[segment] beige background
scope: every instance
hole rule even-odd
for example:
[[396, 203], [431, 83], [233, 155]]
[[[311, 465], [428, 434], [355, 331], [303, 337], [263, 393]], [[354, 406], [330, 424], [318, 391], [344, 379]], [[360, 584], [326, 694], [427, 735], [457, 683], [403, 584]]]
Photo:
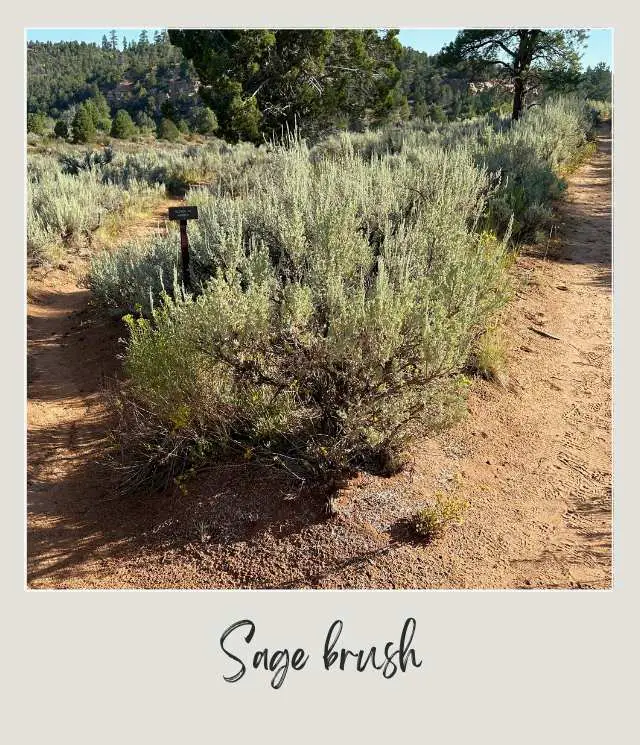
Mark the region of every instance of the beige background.
[[[222, 8], [217, 4], [183, 4], [159, 12], [158, 2], [115, 3], [91, 9], [77, 1], [58, 4], [36, 2], [7, 8], [2, 44], [4, 169], [0, 182], [4, 207], [2, 310], [4, 344], [2, 453], [5, 477], [2, 490], [3, 666], [6, 741], [18, 743], [76, 743], [329, 742], [538, 743], [626, 743], [632, 740], [637, 691], [637, 612], [632, 591], [637, 590], [638, 526], [637, 434], [638, 410], [638, 315], [637, 162], [637, 36], [634, 18], [610, 2], [592, 11], [583, 3], [538, 2], [517, 17], [512, 3], [464, 4], [392, 3], [377, 13], [364, 3], [323, 2], [310, 11], [298, 4], [290, 13], [273, 2]], [[392, 27], [507, 26], [517, 25], [615, 27], [615, 554], [614, 591], [393, 591], [389, 592], [221, 591], [26, 591], [24, 559], [25, 508], [24, 389], [25, 371], [23, 174], [24, 162], [24, 27], [205, 26], [327, 26]], [[408, 614], [418, 619], [415, 646], [424, 666], [388, 681], [371, 671], [362, 674], [323, 670], [320, 657], [325, 632], [336, 617], [346, 622], [342, 640], [357, 647], [396, 639]], [[253, 645], [305, 647], [312, 656], [304, 672], [290, 672], [282, 689], [273, 692], [266, 674], [251, 671], [237, 684], [223, 683], [222, 674], [230, 669], [217, 644], [221, 633], [231, 622], [248, 617], [257, 623]]]

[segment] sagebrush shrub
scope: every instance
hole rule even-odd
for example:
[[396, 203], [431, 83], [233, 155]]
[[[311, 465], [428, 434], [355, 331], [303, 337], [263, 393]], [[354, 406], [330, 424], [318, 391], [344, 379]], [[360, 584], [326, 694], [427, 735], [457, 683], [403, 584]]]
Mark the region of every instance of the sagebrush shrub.
[[100, 161], [110, 158], [108, 152], [98, 156], [88, 154], [81, 159], [69, 158], [58, 164], [52, 157], [41, 157], [28, 163], [27, 206], [27, 258], [40, 264], [55, 260], [63, 253], [63, 247], [73, 245], [84, 238], [88, 238], [104, 221], [106, 215], [120, 212], [137, 201], [153, 198], [157, 190], [136, 181], [130, 182], [127, 191], [102, 180]]
[[[222, 146], [153, 157], [160, 180], [179, 170], [184, 182], [201, 184], [186, 195], [199, 209], [200, 219], [190, 224], [192, 295], [181, 286], [176, 232], [95, 259], [90, 280], [97, 296], [120, 312], [132, 312], [125, 366], [129, 381], [119, 394], [121, 452], [127, 452], [130, 484], [155, 484], [194, 464], [229, 451], [273, 462], [299, 475], [349, 471], [353, 467], [386, 468], [415, 437], [449, 423], [464, 410], [464, 392], [468, 382], [463, 373], [485, 345], [487, 373], [496, 358], [483, 332], [507, 297], [507, 247], [513, 227], [520, 237], [543, 224], [550, 214], [550, 201], [563, 190], [558, 172], [584, 144], [589, 121], [581, 104], [552, 100], [512, 125], [495, 115], [453, 125], [422, 125], [336, 136], [310, 150], [300, 141], [260, 149]], [[143, 166], [138, 156], [102, 168], [108, 180], [127, 179]], [[202, 185], [201, 174], [216, 175]]]
[[[261, 184], [246, 198], [213, 197], [200, 191], [200, 219], [191, 233], [197, 297], [184, 296], [179, 287], [168, 288], [149, 319], [130, 320], [131, 333], [126, 358], [129, 404], [152, 412], [186, 448], [207, 442], [208, 452], [230, 450], [272, 459], [291, 470], [318, 473], [386, 463], [416, 435], [449, 423], [462, 411], [466, 381], [460, 374], [477, 334], [506, 297], [503, 267], [505, 244], [475, 230], [490, 186], [489, 174], [475, 166], [468, 152], [431, 151], [366, 163], [356, 156], [313, 162], [303, 144], [278, 152], [278, 167], [263, 173]], [[142, 306], [156, 270], [156, 242], [134, 267], [116, 255], [121, 285], [134, 286], [136, 272], [148, 272], [135, 302]]]

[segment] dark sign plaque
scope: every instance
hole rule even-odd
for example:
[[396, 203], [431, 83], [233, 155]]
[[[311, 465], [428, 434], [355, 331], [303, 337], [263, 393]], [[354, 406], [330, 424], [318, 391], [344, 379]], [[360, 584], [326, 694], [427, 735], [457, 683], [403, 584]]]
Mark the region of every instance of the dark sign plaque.
[[170, 207], [168, 211], [168, 216], [170, 220], [185, 220], [198, 219], [198, 210], [197, 206], [179, 206], [177, 207]]
[[183, 284], [186, 289], [190, 289], [189, 258], [189, 245], [187, 231], [187, 221], [193, 219], [198, 219], [198, 210], [196, 206], [180, 206], [168, 208], [168, 214], [169, 220], [180, 221], [180, 239], [182, 263], [182, 268]]

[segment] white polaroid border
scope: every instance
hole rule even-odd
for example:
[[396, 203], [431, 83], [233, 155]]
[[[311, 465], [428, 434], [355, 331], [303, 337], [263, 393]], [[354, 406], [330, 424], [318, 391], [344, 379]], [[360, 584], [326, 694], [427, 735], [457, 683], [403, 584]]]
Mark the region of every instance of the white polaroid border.
[[[637, 33], [634, 14], [620, 2], [590, 7], [581, 2], [539, 2], [519, 9], [505, 0], [484, 6], [469, 2], [444, 5], [398, 2], [380, 9], [362, 1], [347, 3], [330, 0], [310, 8], [282, 2], [161, 6], [149, 0], [128, 3], [118, 0], [98, 8], [76, 0], [62, 4], [38, 2], [8, 7], [1, 51], [4, 75], [2, 129], [6, 167], [1, 178], [5, 226], [1, 301], [4, 336], [2, 453], [5, 478], [2, 496], [2, 551], [7, 741], [30, 743], [322, 742], [563, 743], [629, 742], [635, 732], [635, 641], [638, 540], [637, 438], [638, 408], [638, 289], [637, 207], [633, 203], [637, 178]], [[614, 142], [614, 415], [615, 586], [611, 591], [244, 591], [30, 591], [25, 589], [25, 406], [26, 359], [24, 228], [24, 36], [26, 27], [380, 27], [407, 28], [524, 26], [614, 28], [615, 137]], [[407, 616], [417, 620], [414, 644], [423, 666], [385, 681], [378, 673], [325, 671], [320, 660], [328, 625], [338, 618], [344, 622], [343, 642], [357, 648], [396, 639]], [[265, 674], [248, 674], [237, 685], [223, 682], [233, 669], [218, 647], [221, 633], [236, 620], [254, 620], [257, 646], [305, 648], [312, 657], [304, 671], [290, 671], [283, 687], [273, 691]]]

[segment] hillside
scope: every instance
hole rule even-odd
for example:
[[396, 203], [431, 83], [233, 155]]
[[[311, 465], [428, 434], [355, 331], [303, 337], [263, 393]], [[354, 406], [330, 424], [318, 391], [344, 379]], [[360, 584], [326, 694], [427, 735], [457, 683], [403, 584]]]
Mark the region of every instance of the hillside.
[[42, 43], [30, 42], [27, 46], [27, 113], [43, 114], [55, 120], [62, 119], [70, 123], [79, 104], [101, 94], [106, 98], [112, 115], [119, 109], [126, 109], [137, 124], [145, 121], [145, 116], [155, 121], [163, 115], [162, 105], [169, 100], [175, 117], [194, 121], [202, 104], [197, 94], [198, 83], [192, 65], [185, 60], [180, 50], [170, 44], [166, 35], [159, 35], [152, 41], [143, 40], [129, 42], [123, 50], [81, 42]]

